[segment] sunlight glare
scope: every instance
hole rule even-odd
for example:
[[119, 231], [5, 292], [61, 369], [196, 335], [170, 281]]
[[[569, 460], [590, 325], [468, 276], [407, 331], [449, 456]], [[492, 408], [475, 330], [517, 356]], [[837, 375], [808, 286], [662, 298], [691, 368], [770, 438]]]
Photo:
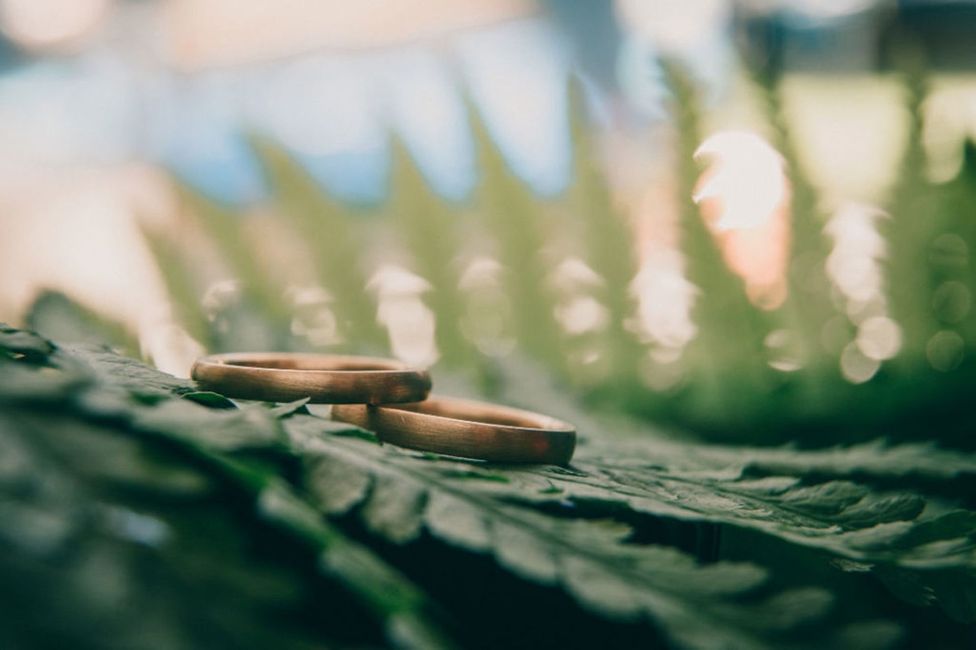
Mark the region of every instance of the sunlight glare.
[[693, 196], [694, 202], [699, 203], [715, 198], [721, 205], [721, 209], [713, 224], [718, 231], [761, 227], [768, 222], [785, 201], [787, 193], [787, 185], [781, 155], [764, 140], [754, 133], [745, 131], [723, 131], [708, 137], [695, 152], [696, 159], [706, 159], [712, 161], [712, 165], [703, 177]]
[[714, 134], [705, 140], [695, 153], [696, 159], [707, 159], [712, 163], [702, 175], [692, 199], [700, 205], [703, 216], [717, 237], [728, 265], [745, 280], [747, 293], [754, 304], [764, 309], [774, 309], [784, 302], [787, 293], [786, 274], [790, 244], [789, 185], [779, 153], [755, 133], [744, 131], [722, 131]]

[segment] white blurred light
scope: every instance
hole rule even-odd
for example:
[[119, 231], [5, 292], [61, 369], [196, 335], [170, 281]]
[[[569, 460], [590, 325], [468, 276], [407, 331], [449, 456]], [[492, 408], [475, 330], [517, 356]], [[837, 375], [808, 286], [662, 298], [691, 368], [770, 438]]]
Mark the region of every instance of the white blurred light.
[[556, 268], [551, 277], [551, 284], [558, 290], [569, 292], [582, 288], [601, 286], [604, 281], [591, 267], [578, 257], [571, 257], [562, 261]]
[[510, 332], [511, 310], [511, 303], [501, 284], [502, 267], [496, 260], [486, 257], [477, 257], [470, 262], [462, 273], [458, 286], [466, 293], [466, 310], [462, 322], [462, 329], [466, 337], [473, 342], [480, 352], [488, 356], [501, 357], [508, 355], [515, 349], [516, 341]]
[[863, 257], [845, 256], [837, 253], [835, 248], [835, 253], [829, 256], [827, 266], [829, 274], [835, 283], [848, 298], [859, 303], [865, 303], [881, 291], [883, 277], [880, 269], [876, 261], [870, 257]]
[[378, 294], [377, 320], [387, 328], [392, 351], [396, 357], [409, 364], [424, 367], [433, 364], [439, 356], [435, 341], [436, 320], [433, 313], [419, 297], [431, 287], [426, 280], [398, 266], [387, 265], [380, 268], [369, 281], [368, 288]]
[[0, 29], [12, 40], [26, 48], [41, 48], [66, 42], [83, 36], [94, 28], [109, 7], [110, 0], [0, 0]]
[[482, 256], [474, 259], [469, 263], [462, 273], [459, 282], [460, 288], [467, 290], [475, 289], [492, 286], [497, 286], [502, 270], [502, 266], [498, 261], [491, 258]]
[[860, 323], [857, 334], [856, 343], [861, 352], [868, 358], [879, 361], [890, 359], [896, 355], [901, 345], [901, 330], [895, 321], [885, 316], [873, 316]]
[[786, 270], [790, 246], [789, 197], [790, 186], [784, 171], [782, 158], [769, 144], [755, 133], [747, 131], [725, 131], [709, 136], [696, 152], [696, 157], [710, 159], [712, 164], [703, 172], [692, 198], [700, 204], [703, 217], [715, 232], [724, 257], [731, 269], [745, 280], [747, 294], [753, 303], [763, 309], [775, 309], [787, 298]]
[[857, 203], [846, 203], [836, 210], [824, 230], [835, 241], [826, 263], [827, 276], [846, 301], [846, 313], [851, 322], [858, 324], [856, 337], [843, 351], [841, 361], [842, 373], [853, 383], [865, 382], [874, 375], [880, 362], [893, 358], [902, 346], [901, 328], [887, 313], [887, 303], [883, 285], [884, 275], [881, 263], [887, 252], [885, 240], [878, 230], [876, 221], [887, 216], [885, 212], [874, 206]]
[[708, 137], [695, 152], [695, 158], [706, 158], [714, 161], [693, 196], [695, 203], [713, 199], [720, 202], [722, 207], [714, 226], [719, 230], [755, 228], [766, 224], [783, 204], [786, 197], [787, 180], [783, 168], [783, 162], [779, 153], [757, 134], [745, 131], [723, 131]]
[[334, 298], [322, 287], [312, 287], [291, 287], [288, 291], [288, 296], [295, 309], [295, 314], [291, 322], [290, 328], [293, 334], [304, 337], [312, 344], [316, 346], [326, 346], [340, 343], [342, 339], [338, 330], [338, 319], [329, 305]]
[[792, 372], [800, 369], [802, 366], [798, 360], [789, 355], [790, 350], [793, 344], [793, 338], [794, 334], [790, 331], [785, 329], [780, 329], [772, 331], [768, 334], [764, 342], [771, 354], [769, 365], [775, 369], [785, 372]]
[[847, 203], [838, 209], [828, 223], [825, 230], [834, 241], [834, 245], [826, 263], [827, 276], [849, 301], [848, 312], [852, 313], [860, 309], [860, 305], [883, 300], [882, 285], [884, 276], [879, 260], [886, 255], [886, 245], [884, 239], [878, 231], [875, 221], [887, 215], [881, 210], [873, 206], [855, 203]]
[[389, 296], [419, 295], [431, 289], [430, 283], [420, 276], [396, 265], [384, 265], [378, 269], [368, 283], [368, 289], [376, 291], [380, 299]]
[[598, 331], [606, 327], [609, 320], [607, 309], [595, 299], [589, 296], [577, 296], [564, 305], [560, 305], [556, 310], [556, 319], [569, 335], [579, 335], [589, 332]]
[[209, 321], [214, 322], [219, 318], [221, 312], [240, 300], [241, 292], [241, 284], [235, 279], [223, 279], [211, 283], [204, 292], [201, 302], [204, 313]]
[[609, 313], [605, 306], [590, 295], [587, 295], [587, 290], [602, 285], [604, 281], [592, 268], [579, 258], [572, 257], [562, 261], [549, 277], [550, 284], [562, 295], [561, 303], [556, 307], [555, 315], [557, 320], [566, 332], [572, 335], [579, 335], [603, 329], [609, 321]]
[[298, 306], [314, 305], [331, 302], [334, 298], [327, 290], [319, 286], [311, 286], [309, 287], [290, 287], [287, 292], [288, 297], [292, 303]]
[[856, 384], [867, 382], [873, 377], [880, 367], [880, 362], [864, 355], [856, 344], [852, 342], [845, 347], [841, 355], [840, 364], [842, 375], [850, 382]]
[[648, 254], [630, 287], [630, 292], [637, 298], [639, 326], [642, 332], [652, 341], [668, 348], [681, 348], [694, 337], [696, 330], [690, 316], [692, 306], [697, 289], [684, 277], [680, 255], [677, 251], [668, 249], [657, 249]]

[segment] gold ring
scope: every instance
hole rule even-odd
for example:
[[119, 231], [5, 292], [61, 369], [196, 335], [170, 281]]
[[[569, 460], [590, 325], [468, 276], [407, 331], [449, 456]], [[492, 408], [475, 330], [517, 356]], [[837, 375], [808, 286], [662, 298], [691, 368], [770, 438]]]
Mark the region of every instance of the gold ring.
[[232, 353], [207, 356], [197, 360], [190, 374], [204, 389], [213, 390], [230, 397], [279, 402], [308, 398], [314, 403], [353, 403], [366, 404], [412, 402], [425, 399], [431, 388], [430, 376], [426, 371], [413, 368], [395, 360], [367, 357], [294, 353]]
[[523, 410], [475, 401], [441, 397], [432, 397], [426, 401], [386, 406], [344, 405], [332, 407], [332, 418], [374, 431], [380, 440], [404, 447], [454, 456], [498, 462], [525, 463], [568, 464], [575, 450], [576, 432], [573, 426], [550, 417]]

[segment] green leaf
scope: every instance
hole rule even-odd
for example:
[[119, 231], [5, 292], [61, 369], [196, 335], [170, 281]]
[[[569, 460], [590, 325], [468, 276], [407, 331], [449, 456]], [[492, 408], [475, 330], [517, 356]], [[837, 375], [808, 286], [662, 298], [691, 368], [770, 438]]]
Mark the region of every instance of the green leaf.
[[135, 410], [131, 422], [134, 427], [165, 433], [171, 436], [185, 439], [206, 448], [230, 450], [251, 447], [272, 447], [283, 440], [276, 418], [264, 408], [252, 407], [239, 410], [213, 409], [186, 400], [167, 400], [155, 405]]
[[[34, 338], [10, 336], [8, 343], [24, 348], [25, 340], [52, 364], [87, 367], [86, 377], [97, 381], [65, 387], [58, 382], [57, 368], [29, 365], [26, 357], [0, 364], [1, 386], [18, 370], [38, 374], [37, 382], [53, 381], [59, 392], [72, 397], [40, 408], [30, 395], [7, 395], [0, 421], [0, 511], [0, 544], [6, 553], [0, 569], [4, 584], [16, 581], [15, 601], [26, 605], [15, 626], [0, 626], [0, 632], [20, 640], [67, 638], [75, 648], [96, 640], [96, 629], [109, 630], [122, 643], [150, 621], [124, 608], [156, 612], [160, 633], [185, 639], [176, 645], [244, 647], [303, 647], [314, 640], [331, 642], [334, 633], [360, 644], [375, 644], [375, 622], [386, 630], [388, 643], [405, 647], [446, 647], [449, 643], [432, 620], [425, 594], [386, 562], [324, 520], [318, 511], [275, 472], [283, 468], [252, 462], [241, 452], [282, 450], [283, 436], [277, 413], [256, 404], [242, 409], [210, 408], [179, 396], [192, 393], [192, 385], [99, 349], [40, 346]], [[338, 586], [353, 604], [323, 607]], [[308, 610], [314, 617], [281, 621], [281, 610]], [[53, 612], [42, 604], [55, 594], [66, 609]], [[95, 549], [103, 566], [86, 566], [84, 555]], [[316, 572], [329, 578], [330, 590], [315, 581]], [[140, 556], [128, 544], [151, 548]], [[36, 636], [40, 620], [51, 632]], [[272, 536], [271, 548], [255, 553]], [[106, 588], [119, 592], [105, 601]], [[104, 510], [109, 519], [91, 518]]]
[[35, 333], [16, 329], [0, 322], [0, 347], [7, 356], [17, 358], [23, 358], [29, 361], [45, 360], [54, 350], [54, 346], [48, 341]]
[[155, 401], [175, 394], [180, 395], [196, 392], [194, 384], [189, 379], [180, 379], [159, 371], [129, 358], [120, 355], [103, 346], [87, 344], [65, 346], [64, 350], [73, 362], [80, 362], [94, 373], [96, 379], [105, 385], [126, 391], [137, 397]]
[[210, 391], [194, 391], [182, 394], [183, 398], [192, 402], [206, 406], [210, 408], [231, 409], [236, 409], [237, 405], [230, 399], [218, 393]]
[[[800, 451], [792, 448], [757, 449], [751, 452], [747, 465], [768, 473], [789, 472], [804, 475], [850, 476], [859, 475], [882, 478], [909, 478], [948, 479], [967, 476], [976, 478], [976, 457], [971, 453], [939, 448], [934, 442], [905, 443], [892, 445], [883, 440], [875, 440], [857, 445]], [[729, 456], [738, 455], [735, 449], [727, 449], [723, 452]]]
[[[879, 579], [897, 596], [919, 606], [936, 605], [956, 621], [971, 621], [976, 557], [973, 513], [927, 489], [972, 475], [972, 460], [964, 454], [926, 447], [905, 448], [878, 444], [816, 451], [719, 447], [664, 439], [645, 429], [639, 436], [610, 433], [610, 424], [578, 414], [586, 429], [572, 467], [511, 467], [449, 459], [378, 444], [362, 430], [300, 412], [301, 403], [273, 409], [253, 404], [241, 409], [210, 408], [179, 397], [193, 387], [103, 351], [50, 349], [43, 364], [93, 364], [86, 374], [99, 382], [69, 390], [78, 394], [55, 409], [37, 410], [29, 399], [10, 398], [13, 409], [0, 420], [0, 487], [60, 475], [31, 465], [35, 442], [53, 464], [99, 488], [99, 495], [166, 495], [170, 499], [233, 497], [258, 527], [235, 532], [248, 537], [265, 526], [315, 554], [317, 565], [383, 624], [389, 642], [441, 644], [423, 588], [430, 580], [422, 557], [483, 558], [515, 583], [567, 594], [587, 615], [610, 626], [651, 624], [679, 647], [853, 647], [873, 630], [879, 646], [897, 641], [898, 631], [871, 609], [848, 609], [847, 594], [834, 581]], [[756, 562], [722, 560], [666, 537], [674, 526], [703, 535], [740, 531], [814, 563], [800, 580]], [[0, 542], [54, 552], [78, 543], [75, 520], [34, 505], [8, 508], [0, 522]], [[160, 540], [183, 524], [141, 526], [127, 513], [113, 525]], [[442, 603], [455, 617], [483, 617], [489, 614], [452, 601]], [[922, 482], [922, 490], [891, 489], [890, 480], [904, 475]], [[382, 557], [343, 532], [348, 526], [384, 549]], [[37, 371], [55, 369], [22, 359], [0, 365]], [[187, 547], [173, 560], [182, 562], [201, 550], [179, 533]], [[397, 558], [420, 583], [403, 577], [384, 557]], [[911, 464], [909, 449], [938, 460]], [[221, 572], [221, 561], [210, 558], [207, 571]], [[573, 407], [552, 405], [561, 416]], [[256, 462], [254, 452], [273, 452]]]
[[[582, 502], [597, 493], [583, 488], [556, 468], [494, 470], [509, 481], [475, 481], [459, 476], [458, 469], [467, 464], [448, 460], [432, 462], [417, 454], [365, 444], [358, 440], [328, 435], [317, 418], [297, 415], [283, 423], [296, 452], [314, 469], [306, 473], [307, 488], [331, 515], [354, 510], [370, 530], [397, 545], [416, 540], [424, 531], [448, 545], [491, 556], [498, 564], [528, 580], [565, 589], [585, 608], [614, 619], [650, 618], [676, 640], [687, 647], [707, 647], [722, 643], [745, 647], [764, 647], [763, 634], [784, 630], [823, 613], [830, 596], [817, 589], [758, 601], [747, 606], [737, 605], [734, 598], [754, 591], [765, 579], [765, 571], [754, 565], [724, 562], [702, 565], [675, 549], [629, 544], [630, 527], [610, 519], [571, 519], [546, 514], [543, 506], [566, 502], [566, 496], [534, 488], [543, 476], [547, 484], [558, 485]], [[710, 496], [714, 512], [728, 505]], [[833, 500], [841, 503], [854, 499], [852, 495], [837, 495]], [[607, 499], [610, 483], [598, 495]], [[623, 485], [612, 486], [625, 496]]]

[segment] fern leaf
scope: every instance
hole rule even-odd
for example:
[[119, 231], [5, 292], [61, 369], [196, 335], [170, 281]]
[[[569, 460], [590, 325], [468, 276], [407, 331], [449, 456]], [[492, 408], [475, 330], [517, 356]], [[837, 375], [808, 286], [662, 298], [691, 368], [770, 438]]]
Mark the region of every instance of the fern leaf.
[[187, 331], [192, 337], [209, 348], [213, 348], [212, 332], [201, 305], [203, 289], [185, 253], [169, 235], [161, 230], [142, 223], [141, 232], [165, 285], [175, 318]]
[[558, 373], [564, 370], [564, 360], [561, 349], [562, 332], [555, 318], [555, 297], [547, 281], [553, 267], [543, 255], [547, 238], [539, 203], [524, 184], [511, 171], [477, 111], [469, 102], [469, 121], [473, 130], [481, 182], [477, 190], [477, 199], [487, 234], [495, 240], [498, 257], [504, 268], [505, 288], [511, 303], [517, 338], [527, 352]]
[[[759, 405], [757, 401], [771, 387], [764, 343], [768, 328], [762, 316], [747, 298], [743, 283], [725, 264], [717, 245], [692, 200], [699, 170], [693, 155], [701, 140], [699, 109], [693, 85], [681, 65], [665, 60], [662, 65], [667, 85], [672, 94], [672, 108], [678, 140], [677, 187], [682, 251], [685, 256], [686, 276], [699, 290], [692, 315], [699, 330], [685, 353], [695, 378], [689, 411], [698, 412], [703, 421], [731, 423], [748, 419]], [[734, 374], [736, 381], [728, 381]]]
[[826, 263], [829, 246], [824, 230], [826, 220], [821, 210], [818, 191], [804, 169], [795, 141], [790, 130], [783, 105], [782, 76], [771, 71], [757, 76], [756, 80], [767, 121], [772, 129], [774, 146], [783, 157], [785, 172], [791, 183], [790, 209], [792, 230], [788, 270], [788, 290], [787, 299], [782, 308], [788, 327], [797, 334], [795, 349], [791, 351], [804, 369], [799, 378], [807, 389], [803, 399], [823, 399], [824, 376], [837, 376], [837, 361], [829, 357], [821, 347], [823, 327], [838, 313], [830, 301], [830, 288], [826, 273]]
[[[745, 533], [797, 550], [807, 549], [823, 563], [820, 571], [877, 576], [900, 597], [915, 603], [923, 594], [961, 622], [971, 620], [976, 558], [971, 512], [925, 492], [879, 487], [881, 479], [902, 474], [957, 481], [974, 473], [971, 459], [958, 452], [932, 450], [932, 462], [911, 467], [906, 455], [919, 450], [860, 447], [829, 452], [737, 449], [663, 440], [643, 431], [641, 437], [585, 431], [573, 467], [508, 467], [440, 458], [377, 444], [370, 433], [303, 413], [301, 402], [270, 411], [254, 405], [237, 410], [209, 409], [176, 396], [194, 396], [192, 383], [174, 379], [111, 353], [83, 348], [56, 349], [41, 339], [11, 330], [0, 336], [0, 345], [20, 361], [0, 361], [0, 371], [9, 377], [12, 366], [52, 384], [44, 399], [69, 406], [61, 416], [112, 427], [114, 435], [172, 449], [207, 477], [244, 495], [256, 513], [292, 538], [324, 551], [324, 566], [390, 627], [405, 617], [425, 631], [425, 600], [359, 546], [344, 550], [351, 541], [333, 522], [357, 522], [366, 535], [397, 547], [409, 545], [408, 558], [431, 539], [454, 552], [488, 558], [493, 565], [523, 582], [569, 594], [582, 609], [605, 621], [649, 621], [679, 647], [795, 647], [818, 645], [857, 647], [869, 630], [878, 633], [877, 641], [898, 639], [893, 624], [830, 608], [833, 597], [819, 585], [791, 584], [784, 590], [767, 582], [767, 570], [753, 563], [701, 560], [678, 548], [660, 546], [662, 525], [720, 528], [731, 540]], [[30, 413], [30, 404], [10, 381], [0, 384], [0, 401]], [[58, 382], [41, 365], [84, 374], [90, 386]], [[287, 472], [292, 482], [284, 482], [280, 462], [298, 462]], [[81, 457], [66, 446], [64, 459]]]
[[350, 213], [329, 197], [315, 180], [283, 149], [266, 138], [251, 135], [250, 143], [273, 189], [274, 199], [282, 217], [292, 225], [307, 245], [320, 282], [335, 297], [334, 310], [343, 326], [341, 331], [353, 342], [372, 344], [378, 346], [385, 345], [386, 339], [377, 323], [375, 307], [366, 292], [367, 278], [364, 257], [361, 253], [365, 244], [354, 235]]
[[[407, 647], [446, 647], [448, 642], [426, 611], [430, 606], [422, 591], [373, 553], [325, 521], [309, 503], [269, 467], [240, 455], [247, 450], [280, 448], [284, 435], [273, 414], [259, 407], [239, 410], [210, 409], [173, 395], [193, 387], [131, 361], [97, 350], [86, 358], [50, 346], [45, 359], [12, 362], [20, 372], [50, 386], [53, 407], [37, 408], [37, 396], [0, 389], [0, 445], [7, 459], [20, 459], [5, 466], [1, 488], [5, 512], [0, 533], [6, 556], [0, 574], [27, 580], [15, 586], [28, 609], [12, 629], [36, 643], [41, 628], [45, 639], [69, 638], [73, 645], [95, 643], [109, 629], [115, 639], [138, 643], [148, 624], [188, 645], [304, 648], [313, 639], [346, 629], [346, 643], [355, 640], [355, 616], [382, 625], [389, 644]], [[316, 606], [318, 623], [281, 619], [279, 607], [305, 608], [310, 594], [328, 597], [314, 575], [327, 576], [358, 604], [352, 609], [337, 599], [328, 607]], [[0, 344], [5, 353], [24, 349], [30, 337], [6, 337]], [[270, 537], [271, 548], [252, 548], [262, 534]], [[359, 642], [371, 642], [368, 624], [359, 629]], [[60, 377], [75, 375], [95, 381], [66, 383]], [[9, 378], [9, 361], [0, 362], [0, 373]], [[318, 626], [331, 620], [332, 633]], [[3, 625], [4, 639], [12, 627]]]
[[284, 288], [275, 281], [276, 274], [261, 266], [257, 261], [255, 246], [241, 226], [243, 216], [236, 214], [186, 186], [178, 185], [177, 190], [188, 215], [195, 220], [217, 250], [236, 278], [240, 281], [244, 295], [252, 300], [257, 312], [251, 317], [265, 320], [272, 338], [279, 340], [287, 338], [291, 317], [289, 306], [284, 297]]
[[[425, 531], [446, 544], [493, 556], [497, 563], [528, 580], [565, 589], [584, 607], [614, 619], [651, 618], [684, 647], [709, 647], [722, 641], [740, 647], [764, 647], [762, 635], [778, 625], [788, 628], [822, 612], [830, 598], [820, 591], [794, 592], [743, 610], [726, 599], [753, 591], [765, 578], [764, 572], [754, 565], [725, 563], [703, 566], [674, 549], [632, 546], [625, 543], [629, 528], [611, 520], [563, 519], [508, 502], [514, 495], [509, 483], [483, 479], [476, 473], [464, 473], [446, 463], [436, 464], [353, 438], [324, 437], [321, 422], [311, 417], [297, 416], [284, 421], [292, 443], [313, 469], [308, 490], [322, 501], [326, 510], [336, 515], [356, 508], [366, 527], [396, 544], [412, 541]], [[811, 608], [798, 618], [782, 618], [784, 605], [791, 598], [804, 598]], [[547, 496], [538, 489], [527, 488], [541, 499], [558, 502], [563, 495]], [[348, 478], [352, 474], [359, 489], [349, 492]], [[520, 493], [528, 487], [520, 482], [514, 484]]]
[[436, 335], [438, 348], [445, 359], [454, 366], [469, 366], [478, 362], [476, 352], [461, 330], [464, 301], [458, 282], [460, 276], [458, 254], [461, 249], [459, 234], [461, 216], [459, 210], [454, 210], [433, 192], [405, 145], [399, 138], [394, 137], [392, 144], [392, 178], [390, 194], [390, 209], [393, 221], [411, 253], [418, 272], [431, 284], [430, 305], [437, 319]]
[[891, 217], [885, 230], [889, 247], [887, 287], [893, 317], [902, 329], [902, 348], [900, 356], [904, 367], [918, 367], [919, 362], [925, 358], [925, 347], [937, 328], [932, 309], [933, 278], [929, 257], [929, 251], [939, 225], [935, 216], [932, 187], [926, 176], [926, 157], [922, 140], [924, 121], [923, 105], [928, 93], [928, 82], [917, 53], [905, 52], [901, 55], [903, 71], [900, 77], [904, 90], [909, 122], [907, 140], [888, 208]]
[[592, 136], [586, 120], [582, 90], [578, 82], [572, 82], [568, 88], [573, 159], [573, 183], [569, 191], [572, 205], [583, 225], [584, 256], [590, 266], [604, 280], [598, 294], [609, 313], [609, 324], [605, 336], [612, 372], [620, 385], [632, 383], [637, 373], [637, 365], [641, 357], [641, 346], [625, 325], [634, 317], [634, 303], [628, 289], [639, 271], [634, 229], [613, 203], [604, 173], [600, 168], [591, 141]]

